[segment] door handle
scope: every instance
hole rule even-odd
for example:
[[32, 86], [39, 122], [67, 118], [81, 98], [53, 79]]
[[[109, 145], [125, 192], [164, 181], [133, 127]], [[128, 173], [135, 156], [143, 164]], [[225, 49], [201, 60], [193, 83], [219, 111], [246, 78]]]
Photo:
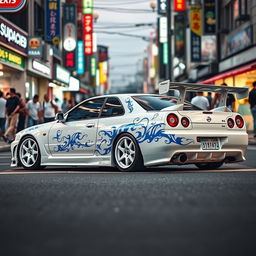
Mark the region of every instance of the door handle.
[[94, 123], [90, 123], [85, 126], [88, 128], [94, 128], [95, 126], [95, 124]]

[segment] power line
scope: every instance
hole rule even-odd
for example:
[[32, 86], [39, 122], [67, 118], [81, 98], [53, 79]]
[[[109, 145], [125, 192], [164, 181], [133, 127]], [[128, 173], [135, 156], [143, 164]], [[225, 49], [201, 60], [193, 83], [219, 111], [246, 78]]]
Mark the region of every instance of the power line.
[[104, 7], [100, 7], [94, 6], [94, 9], [107, 11], [111, 12], [128, 13], [136, 14], [139, 13], [151, 13], [152, 15], [152, 11], [145, 9], [134, 9], [124, 8], [120, 8]]
[[113, 35], [117, 35], [130, 37], [139, 38], [146, 41], [150, 41], [150, 38], [148, 37], [134, 34], [130, 34], [121, 32], [117, 32], [103, 31], [98, 30], [97, 33], [108, 34]]
[[[139, 0], [135, 1], [129, 1], [124, 3], [120, 3], [120, 1], [118, 0], [116, 1], [108, 1], [107, 5], [127, 5], [134, 4], [138, 4], [146, 2], [149, 2], [149, 0], [143, 0], [137, 1]], [[97, 1], [96, 3], [99, 4], [106, 4], [106, 2]]]

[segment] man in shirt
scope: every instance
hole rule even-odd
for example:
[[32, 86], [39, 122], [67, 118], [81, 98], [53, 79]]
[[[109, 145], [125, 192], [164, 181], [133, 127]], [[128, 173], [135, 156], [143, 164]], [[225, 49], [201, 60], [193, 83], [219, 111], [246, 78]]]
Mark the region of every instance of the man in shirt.
[[44, 95], [44, 100], [41, 107], [42, 114], [45, 123], [50, 122], [55, 120], [55, 115], [58, 111], [58, 107], [56, 103], [52, 100], [50, 100], [48, 95]]
[[253, 117], [254, 123], [254, 137], [256, 137], [256, 81], [254, 81], [253, 84], [253, 89], [250, 91], [249, 96], [249, 100], [251, 111]]
[[193, 99], [192, 97], [191, 104], [192, 104], [203, 110], [208, 110], [210, 105], [209, 106], [209, 102], [207, 98], [203, 96], [203, 92], [197, 92], [197, 97], [196, 95]]
[[6, 105], [6, 101], [3, 96], [3, 92], [1, 90], [0, 92], [0, 133], [1, 137], [3, 135], [5, 131], [6, 115], [5, 109]]
[[8, 135], [11, 134], [12, 134], [13, 138], [12, 139], [16, 138], [15, 137], [15, 132], [17, 121], [19, 116], [20, 102], [17, 96], [16, 97], [16, 92], [15, 88], [11, 88], [10, 91], [10, 96], [7, 100], [6, 105], [6, 111], [8, 118], [8, 127], [6, 131], [3, 136], [4, 141], [9, 143], [12, 141], [8, 139]]
[[26, 105], [28, 116], [27, 127], [30, 127], [38, 124], [39, 117], [40, 105], [39, 101], [39, 97], [38, 95], [34, 95], [33, 99], [29, 101], [28, 102]]

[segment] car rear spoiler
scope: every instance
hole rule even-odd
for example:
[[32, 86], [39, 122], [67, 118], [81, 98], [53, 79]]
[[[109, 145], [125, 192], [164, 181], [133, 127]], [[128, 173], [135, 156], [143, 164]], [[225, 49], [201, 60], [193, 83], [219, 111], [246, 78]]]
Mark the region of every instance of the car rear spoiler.
[[219, 85], [198, 84], [190, 83], [170, 82], [171, 81], [167, 80], [162, 82], [159, 85], [159, 94], [163, 94], [167, 93], [171, 90], [178, 90], [180, 94], [178, 101], [178, 104], [184, 104], [185, 97], [186, 93], [186, 91], [195, 92], [202, 91], [209, 92], [213, 92], [221, 94], [221, 97], [219, 107], [226, 106], [227, 93], [228, 94], [235, 94], [237, 95], [237, 99], [242, 99], [248, 97], [248, 93], [249, 89], [248, 87], [235, 87]]

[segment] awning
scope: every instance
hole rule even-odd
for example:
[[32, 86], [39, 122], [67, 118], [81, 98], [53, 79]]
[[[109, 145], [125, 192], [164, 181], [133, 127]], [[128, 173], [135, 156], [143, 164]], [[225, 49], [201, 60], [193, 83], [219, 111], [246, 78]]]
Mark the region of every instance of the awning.
[[212, 84], [217, 80], [223, 79], [237, 75], [253, 70], [256, 70], [256, 62], [254, 62], [248, 65], [244, 66], [243, 66], [227, 72], [222, 73], [204, 81], [200, 82], [202, 84]]

